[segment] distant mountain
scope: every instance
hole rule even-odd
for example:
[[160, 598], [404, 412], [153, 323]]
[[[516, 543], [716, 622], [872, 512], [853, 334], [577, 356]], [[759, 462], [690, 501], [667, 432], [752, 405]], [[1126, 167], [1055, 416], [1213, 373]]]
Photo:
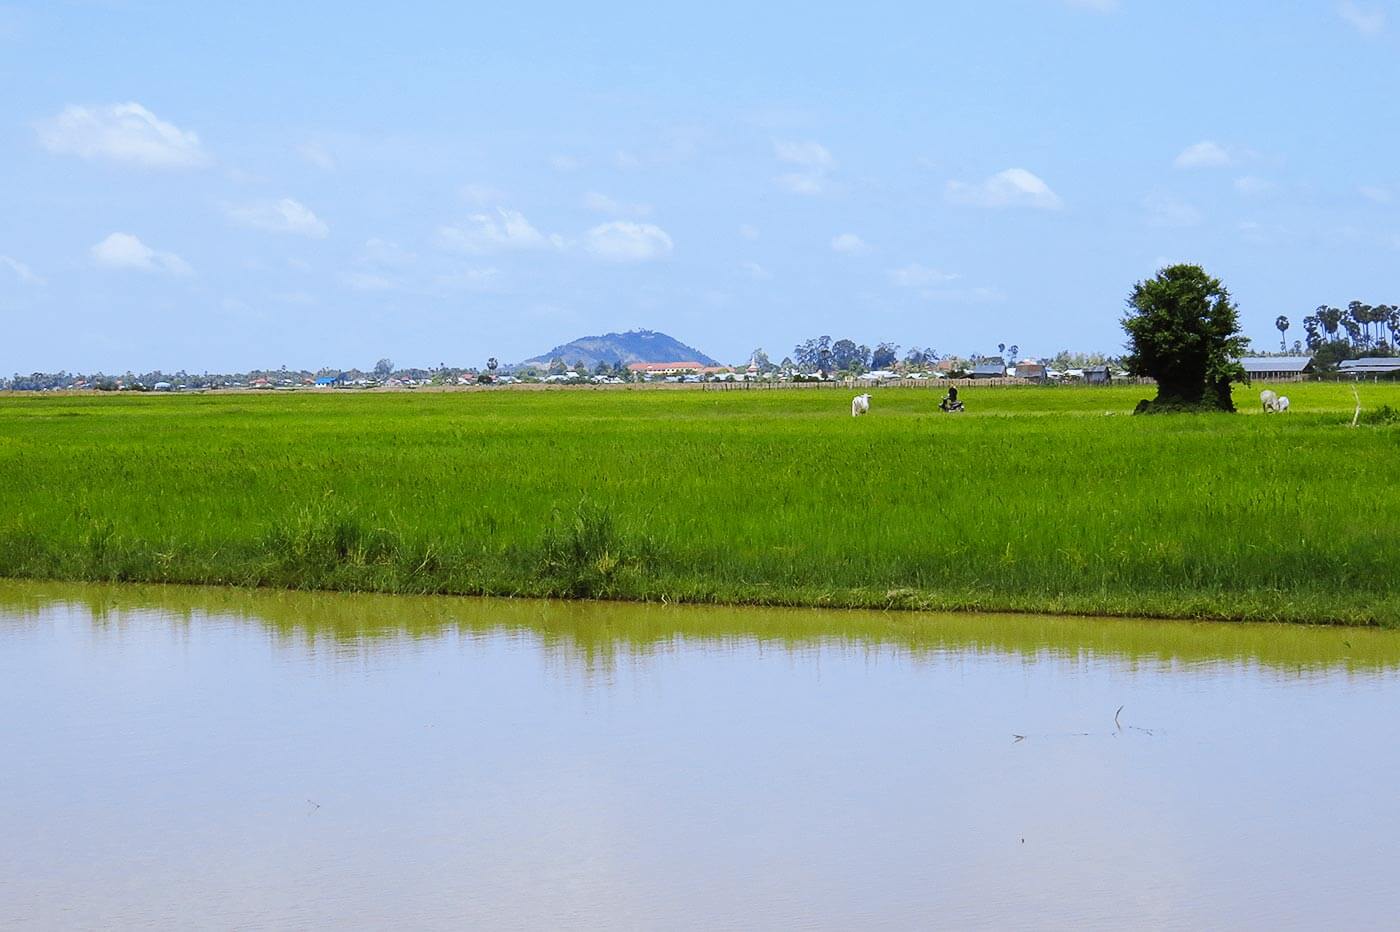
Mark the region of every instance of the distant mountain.
[[581, 359], [589, 369], [600, 363], [669, 362], [692, 361], [711, 366], [720, 365], [713, 358], [663, 333], [647, 330], [625, 332], [583, 337], [553, 348], [548, 352], [524, 361], [521, 365], [548, 365], [553, 359], [561, 359], [570, 365]]

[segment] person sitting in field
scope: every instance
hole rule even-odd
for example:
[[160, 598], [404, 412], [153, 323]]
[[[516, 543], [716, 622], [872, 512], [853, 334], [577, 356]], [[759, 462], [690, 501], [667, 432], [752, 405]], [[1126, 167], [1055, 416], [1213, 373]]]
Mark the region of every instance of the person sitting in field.
[[958, 400], [958, 390], [956, 386], [950, 386], [947, 396], [940, 402], [939, 409], [944, 412], [956, 412], [964, 409], [963, 403]]

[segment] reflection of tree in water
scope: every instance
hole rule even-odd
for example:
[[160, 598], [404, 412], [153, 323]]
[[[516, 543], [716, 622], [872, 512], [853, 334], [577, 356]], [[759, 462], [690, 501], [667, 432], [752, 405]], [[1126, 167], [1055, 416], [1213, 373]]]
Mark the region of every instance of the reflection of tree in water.
[[949, 653], [1021, 658], [1025, 661], [1115, 662], [1137, 668], [1169, 668], [1254, 663], [1291, 677], [1340, 669], [1360, 673], [1400, 669], [1400, 634], [1379, 630], [1255, 624], [1170, 622], [1003, 615], [938, 615], [922, 613], [462, 598], [207, 588], [0, 581], [0, 632], [11, 626], [33, 627], [43, 611], [64, 604], [85, 609], [96, 628], [117, 630], [156, 611], [173, 627], [187, 631], [205, 618], [233, 617], [264, 626], [278, 644], [336, 656], [369, 656], [383, 650], [403, 650], [455, 636], [464, 642], [509, 636], [538, 646], [551, 658], [588, 678], [612, 675], [621, 663], [643, 660], [698, 645], [717, 650], [850, 651], [878, 659], [934, 660]]

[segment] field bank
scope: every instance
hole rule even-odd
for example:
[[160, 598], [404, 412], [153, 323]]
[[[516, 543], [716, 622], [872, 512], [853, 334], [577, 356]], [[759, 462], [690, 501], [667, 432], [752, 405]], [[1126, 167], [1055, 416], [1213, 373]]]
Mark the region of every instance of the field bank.
[[[1143, 418], [1126, 416], [1147, 388], [971, 388], [966, 415], [939, 415], [936, 390], [875, 388], [870, 416], [850, 418], [849, 391], [632, 392], [623, 391], [20, 397], [0, 398], [0, 575], [344, 589], [1127, 614], [1400, 624], [1400, 426], [1367, 424], [1351, 429], [1352, 387], [1331, 382], [1286, 385], [1294, 410], [1284, 417], [1255, 414], [1259, 385], [1237, 392], [1242, 414]], [[1400, 386], [1362, 385], [1363, 407], [1400, 406]]]

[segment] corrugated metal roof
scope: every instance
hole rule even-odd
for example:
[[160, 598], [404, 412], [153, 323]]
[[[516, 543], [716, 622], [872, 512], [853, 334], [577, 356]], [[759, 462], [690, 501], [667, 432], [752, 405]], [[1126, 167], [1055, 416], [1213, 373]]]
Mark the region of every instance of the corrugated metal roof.
[[1247, 373], [1268, 372], [1303, 372], [1312, 362], [1312, 356], [1276, 356], [1274, 357], [1245, 357], [1240, 360], [1241, 364]]
[[1390, 372], [1400, 370], [1400, 357], [1371, 357], [1344, 361], [1339, 364], [1341, 371], [1382, 372]]

